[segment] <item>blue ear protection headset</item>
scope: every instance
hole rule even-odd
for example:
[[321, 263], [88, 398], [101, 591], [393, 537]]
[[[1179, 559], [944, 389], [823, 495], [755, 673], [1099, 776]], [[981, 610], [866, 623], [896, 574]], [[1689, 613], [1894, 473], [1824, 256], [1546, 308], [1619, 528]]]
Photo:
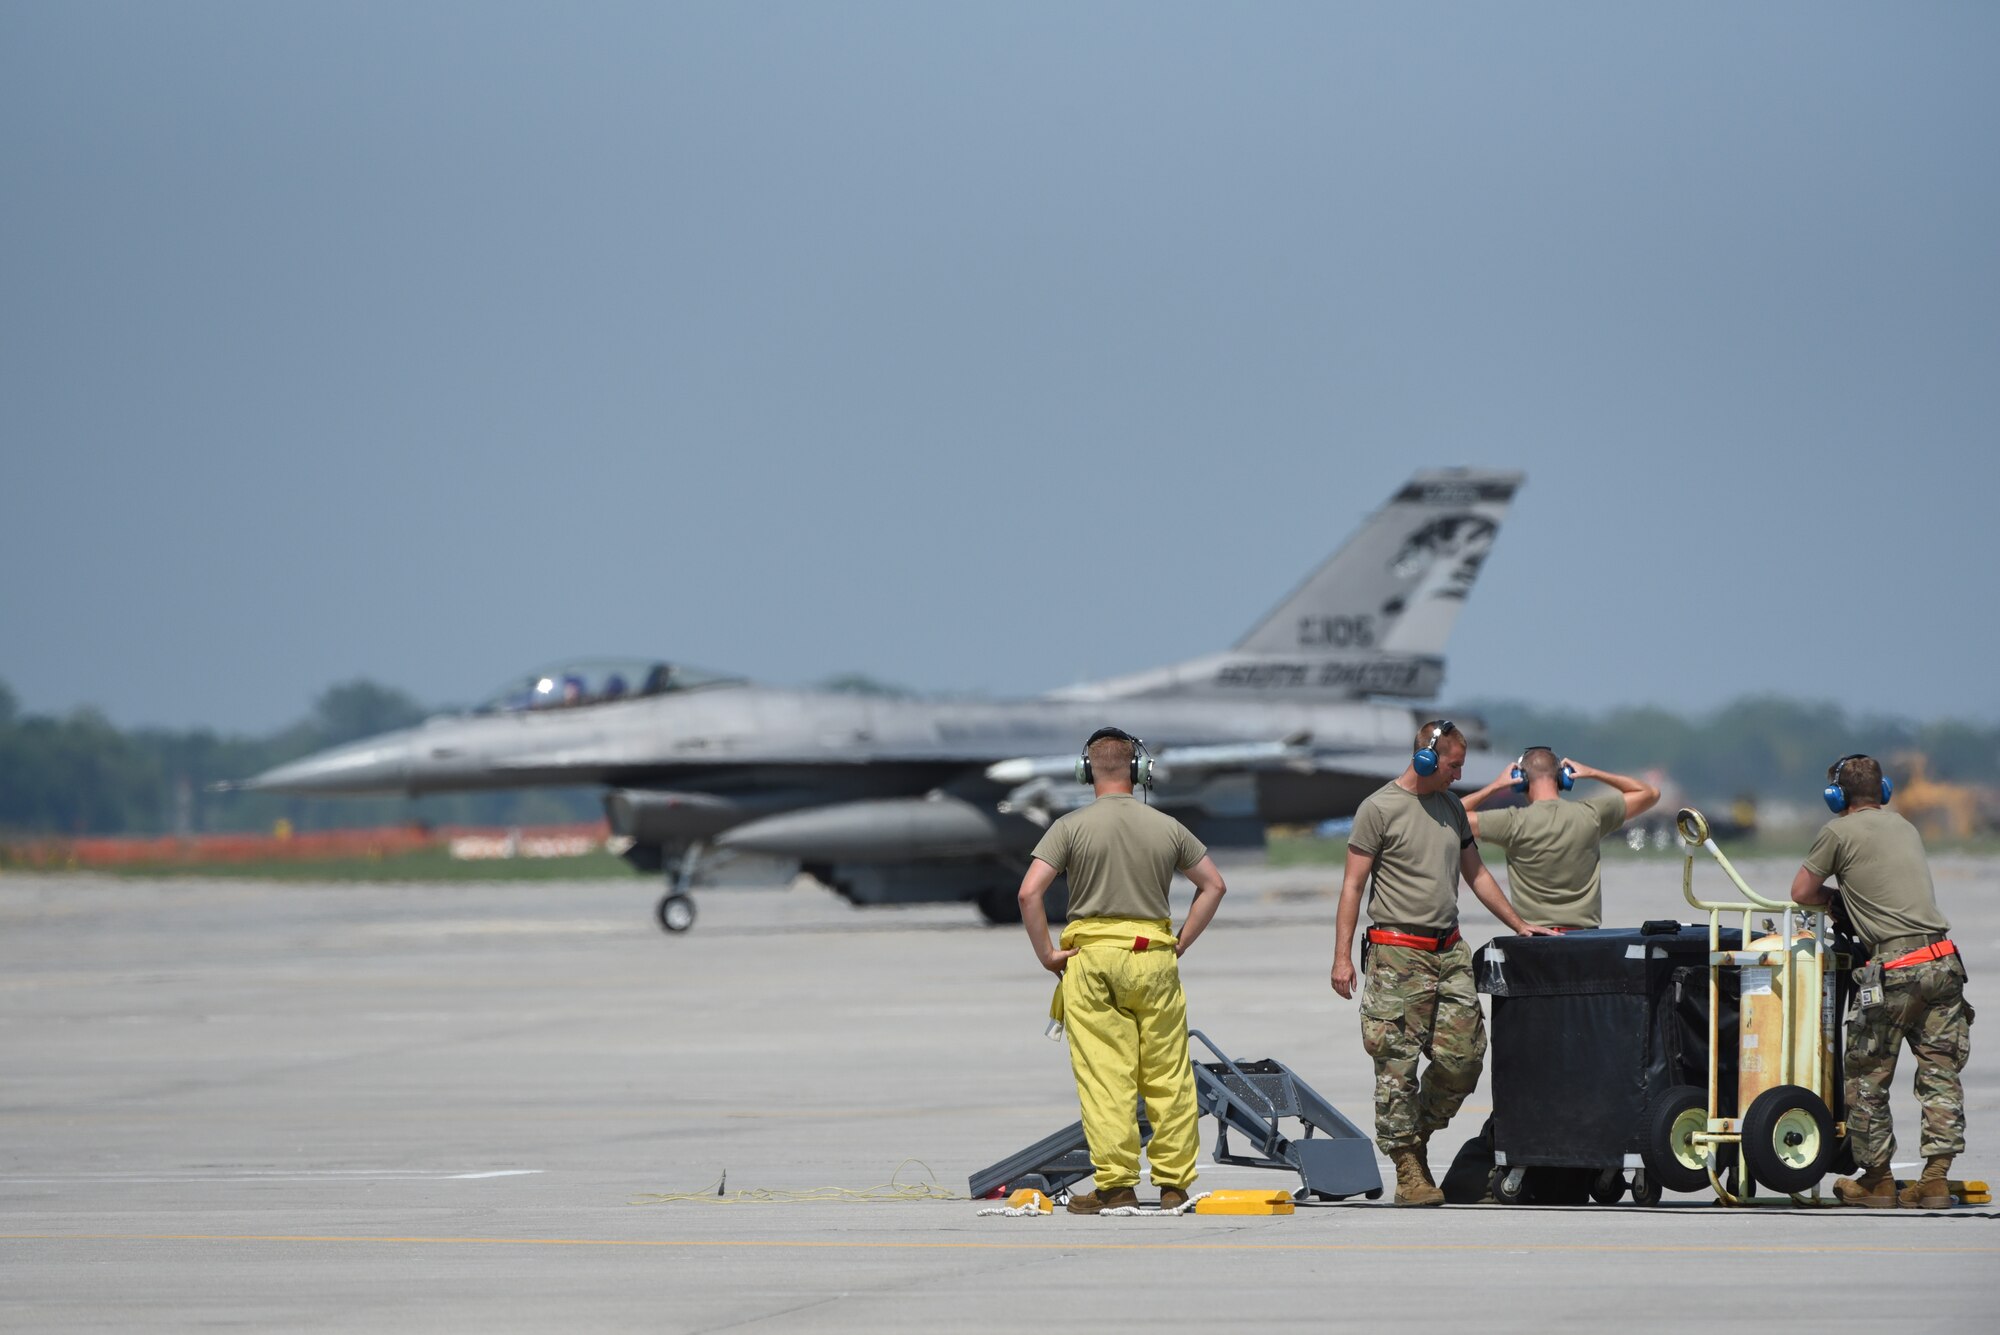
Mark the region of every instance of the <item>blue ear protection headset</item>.
[[1130, 779], [1135, 788], [1152, 786], [1154, 762], [1142, 740], [1116, 727], [1103, 727], [1090, 735], [1075, 765], [1075, 775], [1078, 782], [1087, 785], [1095, 783], [1089, 752], [1089, 747], [1100, 739], [1111, 738], [1130, 743], [1134, 749], [1130, 769]]
[[1412, 767], [1418, 775], [1428, 777], [1438, 770], [1439, 758], [1436, 748], [1439, 741], [1445, 736], [1458, 731], [1456, 723], [1448, 719], [1440, 719], [1424, 725], [1421, 731], [1431, 733], [1430, 743], [1416, 751], [1412, 758]]
[[[1523, 769], [1523, 762], [1528, 751], [1547, 751], [1555, 755], [1553, 748], [1537, 745], [1528, 747], [1518, 756], [1511, 772], [1513, 792], [1524, 793], [1528, 790], [1528, 782]], [[1559, 767], [1558, 784], [1560, 791], [1571, 791], [1574, 786], [1574, 770], [1566, 764]]]
[[[1848, 808], [1848, 798], [1840, 782], [1841, 774], [1848, 762], [1867, 757], [1865, 753], [1855, 753], [1842, 757], [1829, 771], [1829, 782], [1822, 794], [1828, 808], [1837, 815]], [[1880, 781], [1879, 800], [1885, 806], [1890, 802], [1894, 787], [1887, 775], [1883, 774]]]

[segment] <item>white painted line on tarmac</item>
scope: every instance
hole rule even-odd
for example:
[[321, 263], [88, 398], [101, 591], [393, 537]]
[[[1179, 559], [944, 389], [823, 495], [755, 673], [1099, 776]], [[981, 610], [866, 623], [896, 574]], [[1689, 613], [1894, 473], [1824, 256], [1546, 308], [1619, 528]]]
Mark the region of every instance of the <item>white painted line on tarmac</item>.
[[346, 1170], [247, 1170], [223, 1172], [181, 1171], [79, 1173], [55, 1175], [0, 1175], [0, 1184], [125, 1183], [316, 1182], [381, 1181], [441, 1181], [482, 1179], [542, 1174], [545, 1170], [515, 1169], [462, 1172], [350, 1169]]

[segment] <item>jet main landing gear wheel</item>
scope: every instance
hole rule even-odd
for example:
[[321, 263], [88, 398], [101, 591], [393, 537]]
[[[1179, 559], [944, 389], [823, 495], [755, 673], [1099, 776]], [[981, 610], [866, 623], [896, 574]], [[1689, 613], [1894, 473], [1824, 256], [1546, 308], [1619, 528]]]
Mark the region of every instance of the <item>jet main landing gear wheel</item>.
[[663, 896], [657, 908], [657, 918], [662, 928], [667, 932], [677, 934], [686, 932], [694, 923], [696, 914], [693, 898], [684, 892], [675, 891]]

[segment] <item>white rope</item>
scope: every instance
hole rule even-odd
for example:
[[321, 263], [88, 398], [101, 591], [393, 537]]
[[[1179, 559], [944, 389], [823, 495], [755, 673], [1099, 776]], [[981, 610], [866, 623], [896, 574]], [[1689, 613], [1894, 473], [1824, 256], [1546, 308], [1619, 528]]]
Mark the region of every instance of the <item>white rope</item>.
[[[1026, 1217], [1046, 1215], [1054, 1213], [1052, 1206], [1046, 1209], [1034, 1199], [1015, 1207], [995, 1207], [982, 1209], [976, 1212], [978, 1216]], [[1037, 1198], [1043, 1201], [1047, 1198]]]
[[1178, 1207], [1170, 1208], [1130, 1206], [1104, 1210], [1100, 1213], [1107, 1216], [1148, 1218], [1167, 1217], [1176, 1217], [1194, 1210], [1199, 1201], [1211, 1193], [1203, 1192], [1191, 1197]]

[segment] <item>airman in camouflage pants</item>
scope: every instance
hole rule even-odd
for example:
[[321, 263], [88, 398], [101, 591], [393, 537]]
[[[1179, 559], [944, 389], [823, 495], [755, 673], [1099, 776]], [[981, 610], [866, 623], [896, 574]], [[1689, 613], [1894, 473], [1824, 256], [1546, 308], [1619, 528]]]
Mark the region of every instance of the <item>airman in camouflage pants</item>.
[[[1374, 1061], [1377, 1143], [1385, 1154], [1426, 1143], [1432, 1134], [1446, 1126], [1478, 1083], [1488, 1042], [1478, 1001], [1469, 945], [1462, 940], [1438, 952], [1388, 945], [1371, 945], [1361, 1015], [1364, 1048]], [[1419, 1080], [1419, 1057], [1431, 1059]]]
[[1917, 1060], [1914, 1088], [1922, 1116], [1921, 1151], [1925, 1158], [1957, 1156], [1965, 1149], [1965, 1117], [1960, 1073], [1967, 1059], [1974, 1011], [1963, 995], [1964, 969], [1956, 955], [1884, 972], [1884, 998], [1876, 1005], [1857, 1011], [1849, 1022], [1845, 1063], [1848, 1134], [1858, 1165], [1887, 1165], [1897, 1151], [1890, 1111], [1891, 1085], [1902, 1045], [1907, 1041]]

